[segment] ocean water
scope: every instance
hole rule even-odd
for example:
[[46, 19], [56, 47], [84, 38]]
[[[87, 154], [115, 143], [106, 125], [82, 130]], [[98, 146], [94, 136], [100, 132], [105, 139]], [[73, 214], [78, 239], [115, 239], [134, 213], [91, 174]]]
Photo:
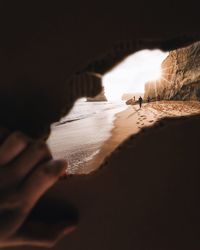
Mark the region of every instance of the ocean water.
[[103, 143], [110, 137], [113, 126], [115, 115], [128, 107], [122, 102], [86, 102], [83, 98], [77, 102], [69, 114], [60, 121], [52, 126], [52, 132], [48, 142], [50, 148], [55, 159], [56, 158], [65, 158], [68, 162], [68, 172], [73, 174], [78, 172], [83, 169], [86, 164], [97, 155]]

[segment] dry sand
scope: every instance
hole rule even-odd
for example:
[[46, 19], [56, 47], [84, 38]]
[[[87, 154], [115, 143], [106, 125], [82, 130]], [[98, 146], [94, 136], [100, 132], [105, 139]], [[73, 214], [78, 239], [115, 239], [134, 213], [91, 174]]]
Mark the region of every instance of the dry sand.
[[[66, 237], [53, 249], [58, 250], [139, 250], [195, 250], [200, 249], [200, 218], [199, 214], [200, 208], [200, 187], [199, 183], [200, 175], [199, 145], [200, 139], [200, 115], [184, 117], [165, 118], [148, 128], [141, 130], [137, 135], [131, 136], [125, 141], [118, 148], [109, 158], [106, 166], [93, 173], [86, 175], [73, 176], [58, 183], [42, 199], [35, 210], [35, 217], [48, 218], [49, 223], [59, 216], [63, 218], [62, 222], [67, 221], [63, 215], [67, 213], [68, 201], [77, 208], [80, 218], [78, 230]], [[184, 104], [186, 113], [197, 112], [198, 105]], [[166, 103], [153, 104], [155, 110], [162, 108], [161, 112], [165, 112]], [[21, 247], [20, 250], [43, 249], [39, 248]], [[170, 103], [170, 107], [181, 107], [179, 103]]]
[[160, 101], [147, 104], [144, 104], [141, 110], [138, 105], [129, 106], [126, 110], [121, 112], [116, 115], [116, 118], [114, 123], [114, 127], [112, 131], [111, 136], [103, 145], [98, 155], [93, 158], [84, 168], [79, 170], [76, 174], [87, 174], [98, 169], [103, 163], [106, 164], [107, 160], [106, 160], [115, 149], [125, 140], [130, 136], [138, 133], [142, 129], [149, 126], [153, 125], [161, 119], [167, 117], [175, 117], [186, 116], [200, 113], [200, 102], [167, 101]]

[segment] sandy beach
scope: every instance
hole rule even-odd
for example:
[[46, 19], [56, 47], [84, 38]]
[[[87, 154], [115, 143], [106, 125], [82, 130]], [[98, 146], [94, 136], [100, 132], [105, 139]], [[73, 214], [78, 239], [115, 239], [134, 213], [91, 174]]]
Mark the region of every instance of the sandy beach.
[[83, 100], [79, 100], [75, 105], [68, 115], [64, 117], [57, 123], [52, 125], [52, 129], [51, 134], [47, 142], [52, 152], [54, 158], [64, 158], [68, 163], [68, 170], [67, 170], [69, 174], [76, 174], [79, 172], [84, 172], [85, 168], [90, 160], [94, 158], [95, 155], [97, 155], [105, 141], [111, 136], [111, 131], [114, 126], [115, 115], [128, 107], [122, 102], [87, 102]]
[[124, 141], [130, 137], [136, 135], [141, 130], [153, 125], [165, 117], [175, 117], [186, 116], [200, 113], [200, 102], [165, 101], [159, 101], [161, 102], [144, 103], [141, 109], [140, 109], [138, 104], [128, 106], [119, 104], [107, 103], [89, 103], [80, 102], [78, 106], [75, 107], [75, 112], [71, 112], [70, 116], [63, 118], [59, 123], [55, 125], [48, 141], [51, 150], [53, 154], [54, 158], [65, 158], [68, 162], [68, 174], [88, 174], [91, 172], [95, 171], [103, 164], [107, 164], [107, 159], [120, 145]]
[[98, 169], [102, 164], [105, 165], [107, 164], [107, 159], [113, 151], [118, 148], [120, 144], [132, 135], [137, 134], [140, 130], [145, 128], [151, 126], [163, 118], [168, 117], [176, 117], [187, 116], [196, 114], [200, 114], [200, 102], [190, 101], [192, 102], [174, 101], [162, 101], [158, 102], [155, 102], [144, 104], [140, 110], [138, 105], [133, 105], [129, 106], [126, 110], [116, 114], [116, 118], [114, 123], [114, 127], [112, 130], [111, 135], [109, 139], [105, 141], [99, 153], [83, 168], [78, 171], [77, 174], [87, 174]]
[[[87, 175], [74, 175], [58, 182], [43, 198], [35, 210], [34, 215], [46, 218], [58, 218], [64, 220], [68, 203], [72, 204], [78, 211], [80, 218], [78, 228], [72, 235], [66, 236], [53, 250], [63, 250], [67, 248], [73, 250], [82, 250], [84, 245], [88, 249], [103, 250], [114, 249], [118, 250], [151, 249], [169, 250], [174, 249], [194, 250], [199, 249], [199, 226], [200, 222], [199, 211], [199, 167], [200, 115], [187, 116], [193, 113], [199, 113], [199, 103], [165, 102], [146, 104], [137, 116], [132, 106], [118, 115], [115, 124], [120, 122], [128, 129], [128, 122], [124, 122], [125, 117], [129, 121], [136, 121], [136, 128], [143, 124], [155, 124], [132, 136], [128, 136], [128, 131], [124, 132], [129, 138], [121, 144], [109, 158], [106, 167], [99, 168], [99, 170]], [[105, 144], [114, 146], [115, 139], [119, 141], [123, 137], [116, 135], [123, 129], [119, 127], [114, 127], [112, 136]], [[153, 123], [141, 116], [149, 112], [155, 118]], [[154, 123], [160, 117], [165, 115], [170, 116], [181, 115], [185, 117], [166, 118]], [[29, 250], [31, 247], [23, 247], [22, 250]]]
[[[64, 222], [68, 220], [69, 203], [78, 210], [80, 220], [77, 230], [71, 235], [67, 236], [52, 249], [57, 250], [63, 250], [67, 248], [73, 250], [82, 250], [84, 245], [86, 249], [105, 250], [114, 249], [119, 250], [124, 249], [128, 250], [137, 249], [155, 249], [166, 250], [177, 249], [186, 250], [190, 249], [194, 250], [199, 249], [199, 226], [200, 222], [199, 211], [199, 146], [200, 136], [199, 132], [200, 120], [200, 102], [171, 102], [145, 103], [141, 110], [136, 106], [130, 106], [124, 111], [117, 114], [110, 138], [104, 143], [98, 155], [91, 161], [86, 170], [94, 173], [69, 176], [65, 179], [60, 181], [52, 188], [47, 193], [37, 205], [32, 214], [32, 219], [37, 221], [38, 217], [50, 223], [56, 220]], [[31, 250], [25, 246], [18, 249], [22, 250]], [[106, 167], [100, 168], [103, 163], [107, 163]], [[36, 248], [40, 250], [44, 248]]]

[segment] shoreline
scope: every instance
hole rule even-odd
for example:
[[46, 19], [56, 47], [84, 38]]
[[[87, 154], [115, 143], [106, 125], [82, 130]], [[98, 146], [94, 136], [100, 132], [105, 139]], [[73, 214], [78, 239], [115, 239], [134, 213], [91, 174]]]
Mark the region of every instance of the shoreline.
[[[140, 130], [141, 129], [137, 127], [137, 125], [135, 121], [133, 124], [132, 119], [127, 119], [132, 113], [133, 111], [133, 107], [131, 106], [126, 109], [116, 114], [114, 119], [113, 126], [110, 133], [111, 133], [110, 137], [105, 141], [100, 149], [99, 153], [85, 166], [84, 171], [84, 172], [81, 171], [76, 174], [87, 174], [94, 171], [98, 170], [98, 169], [106, 160], [117, 147], [125, 140], [130, 136], [133, 134], [137, 134]], [[125, 118], [126, 119], [129, 121], [127, 123], [123, 122]]]
[[111, 136], [105, 141], [100, 149], [99, 153], [91, 160], [85, 165], [84, 170], [82, 169], [75, 174], [79, 175], [84, 174], [88, 174], [92, 172], [97, 170], [107, 163], [107, 160], [110, 156], [120, 145], [123, 142], [131, 136], [136, 134], [143, 128], [151, 126], [157, 122], [161, 119], [165, 117], [176, 117], [192, 115], [196, 113], [200, 113], [200, 103], [193, 101], [188, 102], [178, 101], [158, 101], [160, 102], [145, 103], [141, 109], [139, 109], [137, 104], [135, 105], [128, 106], [128, 108], [116, 114], [114, 119], [113, 126], [111, 132]]
[[[84, 102], [79, 102], [75, 107], [73, 112], [67, 116], [62, 119], [56, 126], [52, 126], [52, 130], [51, 135], [48, 140], [48, 144], [52, 153], [54, 158], [61, 158], [65, 159], [68, 163], [68, 170], [67, 170], [69, 174], [76, 174], [82, 172], [84, 173], [84, 170], [90, 161], [97, 155], [105, 141], [111, 136], [111, 132], [114, 126], [115, 115], [124, 110], [127, 109], [127, 106], [120, 102], [114, 103], [112, 102], [100, 103], [97, 104], [96, 102], [88, 104]], [[83, 119], [77, 119], [77, 117], [81, 118]]]

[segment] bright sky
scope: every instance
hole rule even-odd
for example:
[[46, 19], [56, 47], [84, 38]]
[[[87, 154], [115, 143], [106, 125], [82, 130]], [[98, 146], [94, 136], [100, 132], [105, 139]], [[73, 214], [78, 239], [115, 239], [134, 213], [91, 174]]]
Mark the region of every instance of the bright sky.
[[168, 53], [165, 53], [159, 50], [142, 50], [128, 57], [111, 71], [103, 76], [103, 83], [105, 90], [105, 94], [108, 100], [121, 100], [121, 96], [125, 93], [139, 93], [137, 92], [144, 93], [144, 85], [147, 81], [159, 79], [161, 76], [161, 64], [163, 60], [167, 57]]

